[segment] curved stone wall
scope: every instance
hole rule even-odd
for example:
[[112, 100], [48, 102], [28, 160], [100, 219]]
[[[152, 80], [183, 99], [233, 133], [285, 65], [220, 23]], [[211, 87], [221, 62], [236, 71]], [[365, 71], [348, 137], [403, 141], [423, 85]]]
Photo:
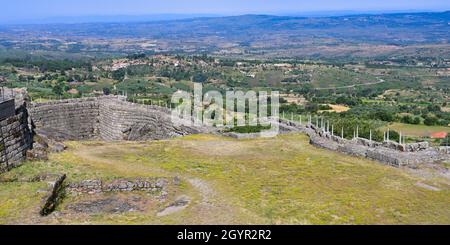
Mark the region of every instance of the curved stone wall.
[[100, 138], [107, 140], [128, 140], [132, 141], [141, 140], [156, 140], [192, 134], [209, 132], [212, 130], [202, 127], [175, 126], [172, 122], [170, 109], [155, 106], [135, 104], [123, 100], [111, 99], [104, 99], [100, 105], [99, 115], [100, 127], [99, 125]]
[[[133, 141], [163, 139], [191, 134], [216, 132], [214, 128], [200, 127], [175, 126], [172, 122], [170, 109], [155, 106], [143, 105], [127, 102], [125, 97], [115, 96], [104, 96], [95, 98], [87, 98], [39, 103], [30, 106], [30, 113], [37, 132], [44, 131], [50, 136], [64, 140], [96, 139], [109, 140], [129, 140]], [[313, 125], [302, 125], [286, 120], [280, 120], [280, 132], [300, 131], [309, 135], [311, 144], [324, 148], [356, 156], [364, 157], [395, 166], [413, 166], [417, 164], [450, 161], [448, 151], [441, 151], [425, 143], [407, 144], [398, 144], [392, 141], [380, 143], [360, 138], [349, 140], [343, 139]]]
[[104, 140], [128, 140], [133, 141], [162, 139], [198, 133], [205, 133], [215, 131], [204, 127], [175, 126], [172, 122], [170, 109], [160, 107], [138, 104], [127, 102], [125, 97], [119, 96], [103, 96], [101, 97], [65, 100], [42, 103], [35, 103], [30, 106], [30, 114], [33, 122], [38, 133], [40, 131], [55, 139], [66, 140], [103, 139]]
[[38, 130], [44, 130], [51, 136], [56, 139], [60, 139], [64, 140], [69, 139], [75, 139], [80, 140], [93, 138], [98, 135], [98, 129], [99, 103], [99, 99], [95, 98], [84, 98], [82, 99], [76, 99], [56, 101], [41, 103], [34, 103], [29, 106], [29, 112], [35, 127]]

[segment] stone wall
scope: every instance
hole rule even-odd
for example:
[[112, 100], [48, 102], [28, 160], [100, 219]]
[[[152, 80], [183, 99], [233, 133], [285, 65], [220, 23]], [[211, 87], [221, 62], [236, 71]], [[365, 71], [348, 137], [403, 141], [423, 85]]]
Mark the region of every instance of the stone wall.
[[[115, 96], [104, 96], [95, 98], [87, 98], [39, 103], [31, 105], [30, 110], [31, 117], [37, 131], [45, 130], [47, 135], [52, 136], [57, 139], [70, 140], [90, 139], [115, 140], [127, 140], [134, 141], [162, 139], [199, 133], [213, 133], [218, 132], [213, 128], [190, 126], [176, 126], [172, 121], [170, 109], [160, 107], [130, 103], [126, 101], [125, 97]], [[385, 142], [377, 142], [361, 138], [356, 138], [352, 140], [343, 139], [311, 124], [303, 125], [287, 120], [280, 120], [279, 127], [281, 133], [288, 132], [303, 132], [309, 135], [311, 144], [327, 149], [337, 151], [356, 156], [364, 157], [395, 166], [400, 166], [443, 161], [450, 161], [448, 149], [442, 150], [431, 147], [425, 142], [410, 144], [400, 144], [391, 141]], [[244, 136], [228, 135], [234, 137], [241, 138]]]
[[339, 144], [335, 142], [327, 140], [328, 139], [315, 135], [309, 135], [310, 139], [310, 144], [321, 148], [329, 150], [336, 151], [338, 150]]
[[101, 139], [106, 140], [128, 140], [133, 141], [166, 139], [174, 137], [200, 133], [206, 133], [214, 131], [213, 129], [204, 127], [176, 126], [172, 123], [171, 112], [169, 109], [156, 106], [136, 104], [122, 100], [105, 98], [100, 104], [99, 117], [100, 125], [99, 130]]
[[318, 147], [330, 150], [341, 152], [346, 154], [375, 160], [392, 166], [399, 167], [404, 166], [415, 167], [421, 164], [431, 164], [443, 162], [450, 162], [450, 152], [447, 148], [445, 149], [437, 147], [430, 147], [428, 142], [423, 142], [408, 144], [400, 144], [396, 142], [389, 141], [383, 142], [377, 142], [362, 138], [356, 138], [352, 140], [348, 140], [332, 134], [312, 124], [302, 125], [293, 122], [282, 120], [280, 123], [290, 127], [296, 127], [296, 131], [301, 131], [307, 134], [310, 138], [310, 143]]
[[261, 134], [259, 133], [242, 133], [229, 132], [222, 134], [225, 136], [237, 139], [253, 139], [261, 137]]
[[132, 141], [164, 139], [179, 136], [200, 133], [207, 133], [215, 130], [203, 127], [176, 126], [172, 123], [170, 110], [162, 107], [138, 104], [127, 102], [125, 97], [119, 96], [101, 96], [103, 97], [62, 100], [43, 103], [33, 103], [30, 107], [30, 111], [31, 117], [37, 131], [45, 131], [45, 134], [59, 140], [74, 140], [95, 139], [110, 140], [128, 140]]
[[5, 100], [2, 101], [2, 98], [0, 98], [0, 120], [3, 120], [10, 117], [15, 115], [15, 102], [13, 99]]
[[0, 122], [0, 150], [1, 154], [0, 159], [0, 173], [5, 172], [15, 167], [21, 163], [26, 157], [26, 151], [30, 148], [32, 143], [31, 134], [28, 124], [28, 114], [26, 108], [22, 106], [17, 109], [14, 115], [5, 119]]
[[[163, 178], [139, 178], [137, 179], [118, 179], [106, 182], [99, 180], [86, 180], [76, 183], [71, 183], [67, 186], [66, 190], [73, 194], [95, 194], [105, 192], [125, 192], [134, 191], [159, 192], [164, 191], [171, 182], [169, 179]], [[177, 184], [178, 179], [174, 177], [173, 183]]]
[[39, 130], [45, 130], [47, 135], [51, 135], [53, 138], [61, 140], [80, 140], [93, 138], [98, 135], [99, 99], [95, 98], [84, 98], [82, 99], [75, 99], [56, 101], [41, 103], [34, 103], [29, 106], [29, 111], [35, 127]]

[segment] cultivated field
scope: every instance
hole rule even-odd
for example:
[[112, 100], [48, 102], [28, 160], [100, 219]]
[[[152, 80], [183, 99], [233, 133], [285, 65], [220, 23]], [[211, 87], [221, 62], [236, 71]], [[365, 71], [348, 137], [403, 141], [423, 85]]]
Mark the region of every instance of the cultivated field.
[[393, 123], [388, 126], [385, 127], [384, 130], [387, 130], [387, 128], [400, 132], [408, 136], [423, 137], [429, 137], [432, 133], [441, 132], [446, 132], [450, 133], [450, 127], [442, 126], [434, 126], [418, 125], [399, 123]]
[[[52, 154], [48, 162], [28, 162], [20, 167], [0, 176], [2, 181], [11, 181], [0, 185], [0, 224], [32, 223], [45, 224], [450, 224], [450, 184], [448, 180], [431, 175], [415, 174], [409, 170], [397, 169], [374, 162], [316, 148], [309, 145], [307, 136], [300, 134], [289, 134], [270, 139], [236, 140], [212, 135], [197, 135], [169, 140], [137, 143], [116, 142], [112, 143], [98, 142], [68, 142], [68, 150], [62, 153]], [[44, 173], [67, 173], [69, 182], [91, 179], [108, 180], [118, 178], [153, 177], [179, 177], [182, 183], [169, 189], [167, 198], [160, 200], [149, 194], [138, 192], [115, 194], [102, 194], [78, 196], [67, 195], [54, 213], [47, 217], [39, 217], [40, 198], [44, 195], [40, 190], [46, 187], [46, 182], [29, 183], [20, 181]], [[181, 197], [189, 202], [187, 206], [161, 214], [161, 210]]]

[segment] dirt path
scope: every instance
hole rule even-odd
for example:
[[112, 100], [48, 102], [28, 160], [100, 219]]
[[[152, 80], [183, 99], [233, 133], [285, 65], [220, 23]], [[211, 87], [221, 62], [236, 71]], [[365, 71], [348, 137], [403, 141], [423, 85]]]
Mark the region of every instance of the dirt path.
[[[218, 193], [213, 184], [201, 178], [177, 173], [176, 175], [191, 186], [195, 193], [193, 196], [187, 192], [187, 194], [192, 200], [189, 205], [188, 209], [192, 217], [192, 221], [186, 221], [195, 224], [234, 224], [243, 219], [234, 215], [240, 215], [243, 211], [231, 204], [224, 194]], [[129, 174], [141, 174], [150, 173], [155, 175], [168, 176], [175, 174], [159, 168], [150, 168], [141, 163], [127, 161], [125, 165], [119, 158], [110, 158], [106, 159], [102, 156], [102, 152], [110, 152], [117, 146], [111, 145], [103, 145], [94, 147], [84, 146], [71, 150], [86, 164], [91, 164], [101, 168], [117, 170], [118, 173], [123, 172]], [[141, 149], [135, 149], [136, 153], [140, 153]], [[177, 215], [177, 213], [173, 213], [172, 215]], [[129, 148], [127, 153], [130, 153]]]
[[201, 198], [198, 202], [193, 208], [197, 210], [202, 214], [199, 220], [200, 224], [232, 224], [237, 222], [234, 216], [236, 213], [236, 208], [229, 204], [223, 199], [223, 195], [219, 195], [211, 186], [207, 181], [197, 178], [187, 178], [187, 182], [191, 184], [199, 193]]
[[314, 89], [316, 90], [330, 90], [339, 89], [354, 88], [356, 87], [369, 86], [383, 83], [386, 81], [382, 79], [378, 80], [380, 81], [367, 83], [360, 84], [356, 84], [344, 86], [336, 87], [317, 88]]

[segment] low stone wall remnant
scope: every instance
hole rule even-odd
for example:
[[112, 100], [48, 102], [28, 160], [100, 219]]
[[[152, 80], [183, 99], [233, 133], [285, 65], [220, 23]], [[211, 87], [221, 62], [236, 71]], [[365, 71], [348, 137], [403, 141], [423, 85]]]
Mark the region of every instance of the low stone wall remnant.
[[396, 167], [400, 167], [405, 166], [414, 168], [421, 164], [432, 164], [446, 162], [450, 162], [450, 147], [431, 147], [428, 142], [421, 142], [409, 144], [401, 144], [392, 141], [378, 142], [362, 138], [356, 138], [352, 140], [345, 139], [332, 134], [324, 129], [311, 124], [302, 125], [298, 123], [282, 119], [279, 124], [286, 124], [285, 128], [290, 128], [295, 127], [294, 133], [300, 131], [306, 133], [310, 138], [310, 144], [318, 147], [343, 153], [354, 156], [366, 158], [384, 163]]
[[86, 180], [76, 183], [71, 183], [67, 186], [66, 190], [71, 193], [78, 194], [95, 194], [105, 192], [119, 192], [142, 191], [155, 193], [160, 192], [165, 192], [167, 186], [171, 183], [176, 183], [177, 179], [176, 178], [172, 181], [166, 178], [138, 178], [136, 179], [117, 179], [112, 181], [106, 182], [98, 179], [94, 180]]

